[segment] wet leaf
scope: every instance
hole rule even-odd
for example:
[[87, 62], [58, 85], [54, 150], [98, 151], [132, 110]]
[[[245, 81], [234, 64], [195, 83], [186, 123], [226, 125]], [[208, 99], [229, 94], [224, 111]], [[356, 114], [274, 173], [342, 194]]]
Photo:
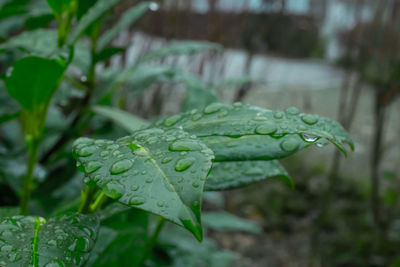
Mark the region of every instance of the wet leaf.
[[23, 216], [16, 216], [0, 219], [0, 266], [18, 267], [23, 266], [81, 266], [85, 263], [94, 244], [97, 235], [98, 221], [95, 216], [91, 216], [76, 214], [71, 214], [52, 218], [47, 221], [41, 217]]
[[236, 188], [269, 178], [276, 177], [280, 179], [293, 189], [294, 183], [286, 171], [277, 160], [272, 160], [270, 161], [244, 161], [222, 162], [215, 162], [212, 167], [211, 171], [206, 181], [205, 188], [206, 191], [212, 191]]
[[[203, 141], [215, 152], [217, 161], [221, 156], [216, 148], [221, 148], [220, 141], [222, 141], [226, 144], [223, 160], [235, 160], [237, 156], [237, 145], [247, 146], [252, 142], [257, 149], [258, 142], [263, 138], [267, 138], [261, 143], [259, 149], [251, 150], [247, 149], [247, 155], [244, 155], [240, 158], [255, 159], [269, 158], [272, 159], [290, 155], [309, 144], [314, 143], [320, 145], [324, 145], [324, 140], [328, 140], [346, 154], [345, 143], [349, 144], [352, 149], [354, 144], [348, 134], [339, 123], [328, 118], [312, 114], [301, 113], [296, 107], [290, 107], [284, 111], [274, 110], [269, 110], [253, 106], [236, 103], [232, 105], [220, 103], [213, 103], [201, 110], [192, 110], [181, 115], [180, 119], [168, 126], [166, 122], [171, 118], [167, 118], [154, 123], [159, 127], [180, 127], [191, 134], [195, 135]], [[279, 149], [282, 153], [271, 156], [268, 150], [262, 155], [266, 145], [268, 146], [270, 142], [275, 142], [274, 147]], [[226, 138], [217, 141], [213, 140], [219, 137], [224, 137]], [[226, 137], [229, 137], [233, 143], [230, 143]], [[228, 150], [232, 152], [232, 156], [229, 156]], [[276, 146], [279, 142], [279, 148]]]
[[74, 155], [80, 164], [79, 169], [85, 172], [88, 178], [85, 182], [89, 185], [97, 185], [109, 197], [129, 206], [145, 210], [161, 216], [177, 224], [185, 227], [195, 235], [198, 239], [202, 238], [200, 215], [201, 201], [204, 183], [211, 166], [213, 154], [201, 141], [179, 129], [170, 129], [165, 131], [157, 128], [137, 131], [134, 135], [125, 137], [115, 141], [80, 138], [74, 144]]

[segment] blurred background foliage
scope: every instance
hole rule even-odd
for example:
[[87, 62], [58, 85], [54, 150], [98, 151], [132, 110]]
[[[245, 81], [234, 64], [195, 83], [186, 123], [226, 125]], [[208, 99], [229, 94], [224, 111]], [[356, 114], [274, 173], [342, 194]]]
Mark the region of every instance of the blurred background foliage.
[[[345, 161], [338, 152], [322, 153], [314, 147], [282, 162], [296, 180], [296, 190], [291, 190], [276, 179], [223, 193], [206, 193], [204, 210], [210, 214], [204, 216], [208, 239], [201, 246], [176, 229], [162, 233], [160, 244], [161, 263], [175, 258], [174, 266], [228, 266], [232, 261], [245, 266], [400, 266], [400, 141], [400, 103], [398, 99], [400, 91], [400, 0], [162, 0], [150, 3], [139, 13], [129, 10], [143, 2], [130, 0], [119, 0], [98, 28], [112, 38], [100, 40], [96, 49], [91, 45], [90, 36], [82, 38], [75, 45], [73, 61], [49, 108], [43, 144], [39, 152], [41, 164], [35, 169], [35, 180], [39, 190], [35, 191], [32, 207], [37, 214], [48, 215], [58, 207], [76, 201], [82, 186], [81, 174], [76, 172], [71, 154], [71, 140], [82, 135], [95, 137], [114, 138], [126, 135], [127, 131], [110, 121], [110, 110], [89, 107], [98, 104], [114, 106], [144, 119], [153, 119], [204, 106], [217, 100], [227, 102], [240, 101], [271, 109], [297, 106], [305, 112], [316, 113], [338, 119], [354, 138], [356, 149]], [[12, 62], [26, 54], [48, 55], [57, 41], [55, 14], [42, 0], [1, 0], [0, 6], [0, 73], [3, 78]], [[16, 118], [19, 111], [18, 105], [7, 94], [1, 82], [0, 94], [0, 206], [15, 206], [26, 160], [23, 138]], [[139, 235], [146, 230], [133, 228], [126, 223], [129, 217], [142, 218], [139, 214], [119, 215], [118, 224], [110, 220], [110, 228], [122, 228], [127, 233]], [[82, 1], [77, 9], [78, 18], [97, 1]], [[238, 221], [221, 212], [216, 219], [213, 212], [223, 209], [250, 221]], [[167, 255], [161, 253], [163, 246], [170, 248]]]

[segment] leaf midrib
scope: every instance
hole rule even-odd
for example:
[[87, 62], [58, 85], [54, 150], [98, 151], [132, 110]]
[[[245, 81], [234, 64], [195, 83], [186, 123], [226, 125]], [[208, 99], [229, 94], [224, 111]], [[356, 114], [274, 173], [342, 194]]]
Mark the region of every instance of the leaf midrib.
[[189, 218], [192, 218], [191, 213], [187, 210], [190, 208], [188, 208], [183, 200], [176, 190], [176, 189], [171, 182], [170, 182], [165, 173], [160, 167], [157, 162], [153, 159], [150, 151], [145, 147], [139, 144], [138, 145], [139, 147], [144, 150], [145, 153], [144, 154], [148, 156], [148, 157], [152, 163], [162, 175], [161, 175], [166, 182], [173, 188], [173, 191], [180, 200], [184, 207], [185, 212], [189, 215]]

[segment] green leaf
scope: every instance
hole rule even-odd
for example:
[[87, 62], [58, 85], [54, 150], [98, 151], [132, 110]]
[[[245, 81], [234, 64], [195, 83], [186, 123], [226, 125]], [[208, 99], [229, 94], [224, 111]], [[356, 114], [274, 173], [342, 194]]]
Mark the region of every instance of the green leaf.
[[294, 184], [285, 169], [281, 166], [279, 162], [275, 160], [269, 161], [245, 161], [223, 162], [215, 162], [212, 167], [210, 174], [206, 180], [205, 189], [207, 191], [215, 191], [240, 187], [272, 177], [277, 177], [286, 183], [289, 187], [293, 188]]
[[187, 54], [189, 55], [201, 52], [208, 50], [222, 50], [222, 46], [218, 44], [214, 43], [206, 42], [186, 41], [182, 42], [174, 43], [170, 45], [157, 50], [151, 52], [147, 54], [140, 59], [140, 62], [153, 60], [161, 58], [168, 56], [177, 55]]
[[0, 207], [0, 218], [9, 217], [11, 217], [19, 214], [19, 207], [11, 207], [5, 206], [7, 207]]
[[237, 255], [230, 251], [220, 249], [216, 243], [211, 239], [205, 238], [202, 243], [198, 243], [185, 232], [177, 227], [171, 226], [160, 233], [160, 242], [169, 246], [167, 252], [170, 256], [173, 262], [166, 266], [183, 267], [181, 266], [190, 267], [197, 267], [201, 266], [214, 267], [223, 267], [236, 266]]
[[0, 117], [0, 126], [3, 123], [10, 121], [19, 117], [20, 113], [19, 111], [17, 112], [15, 112], [11, 114], [1, 114]]
[[[86, 266], [100, 266], [98, 265], [92, 265], [100, 258], [109, 255], [108, 253], [104, 254], [108, 246], [114, 241], [118, 234], [118, 232], [110, 228], [106, 227], [100, 227], [97, 240], [90, 254], [90, 255], [89, 259], [85, 265]], [[114, 265], [109, 265], [112, 266]]]
[[5, 79], [6, 89], [11, 96], [18, 101], [22, 108], [29, 111], [33, 111], [37, 110], [49, 102], [61, 79], [65, 70], [65, 65], [58, 60], [55, 60], [32, 56], [29, 56], [21, 59], [15, 62], [10, 72]]
[[118, 3], [118, 0], [100, 0], [96, 2], [80, 20], [76, 26], [72, 31], [68, 37], [67, 44], [74, 44], [83, 33], [93, 22], [99, 18], [111, 8]]
[[155, 128], [137, 131], [134, 135], [125, 137], [115, 141], [95, 140], [80, 137], [74, 144], [74, 150], [73, 154], [81, 165], [79, 169], [84, 171], [89, 178], [85, 181], [89, 185], [97, 185], [109, 197], [129, 206], [145, 210], [161, 216], [177, 224], [185, 227], [201, 240], [202, 236], [200, 214], [203, 187], [213, 159], [213, 153], [199, 140], [179, 129], [163, 130]]
[[126, 50], [122, 47], [107, 47], [103, 49], [98, 53], [95, 56], [94, 62], [96, 63], [107, 60], [113, 56]]
[[28, 216], [17, 216], [0, 219], [1, 238], [0, 239], [0, 266], [16, 267], [23, 266], [82, 266], [86, 261], [93, 246], [96, 239], [99, 224], [98, 219], [94, 216], [75, 214], [71, 214], [51, 218], [46, 222], [45, 218]]
[[[163, 127], [167, 128], [180, 127], [184, 130], [199, 137], [202, 141], [214, 151], [216, 155], [216, 160], [237, 160], [237, 145], [241, 146], [247, 154], [240, 157], [240, 160], [244, 159], [272, 159], [287, 156], [312, 143], [323, 144], [324, 140], [328, 140], [338, 147], [342, 152], [346, 154], [345, 143], [349, 144], [352, 149], [354, 144], [348, 134], [339, 123], [328, 118], [312, 114], [308, 114], [300, 113], [298, 109], [294, 107], [290, 107], [285, 111], [269, 110], [253, 106], [236, 103], [232, 105], [220, 103], [213, 103], [201, 110], [194, 110], [182, 114], [179, 118], [174, 120], [174, 123], [168, 123], [172, 118], [167, 118], [154, 123], [158, 127]], [[266, 157], [262, 156], [263, 145], [257, 150], [259, 140], [265, 138], [265, 145], [274, 142], [274, 147], [283, 152], [276, 155], [270, 155], [269, 151], [265, 151]], [[216, 148], [221, 147], [220, 141], [225, 142], [224, 157], [220, 156]], [[245, 148], [250, 145], [257, 148], [252, 150]], [[229, 155], [228, 151], [232, 152], [233, 156]], [[217, 137], [221, 139], [216, 141]]]
[[37, 29], [39, 30], [23, 32], [19, 35], [15, 37], [11, 38], [4, 43], [0, 44], [0, 49], [14, 49], [18, 48], [28, 52], [29, 54], [46, 57], [49, 57], [54, 54], [57, 50], [57, 31], [53, 30], [45, 29]]
[[97, 1], [98, 0], [78, 0], [77, 17], [78, 20], [80, 20], [86, 13]]
[[101, 267], [102, 266], [106, 267], [113, 266], [128, 266], [132, 267], [136, 266], [140, 266], [140, 262], [144, 253], [146, 248], [145, 245], [148, 237], [147, 234], [148, 226], [149, 222], [147, 213], [143, 211], [134, 209], [129, 209], [129, 210], [116, 214], [102, 223], [111, 229], [113, 229], [117, 234], [113, 240], [95, 261], [93, 266]]
[[30, 30], [31, 31], [42, 28], [44, 28], [48, 27], [51, 22], [55, 19], [54, 15], [51, 13], [47, 14], [43, 14], [38, 16], [28, 18], [25, 22], [24, 24], [26, 29]]
[[116, 25], [115, 25], [107, 31], [99, 38], [97, 46], [97, 50], [100, 51], [110, 43], [116, 35], [117, 35], [124, 29], [128, 27], [138, 19], [148, 10], [150, 3], [151, 2], [144, 2], [139, 4], [132, 7], [123, 13], [122, 17], [120, 19]]
[[233, 215], [226, 212], [207, 212], [202, 214], [203, 224], [207, 227], [219, 230], [236, 231], [244, 231], [252, 233], [261, 233], [262, 231], [261, 227], [254, 222], [250, 220], [246, 220]]
[[110, 119], [118, 125], [125, 129], [129, 132], [132, 133], [138, 130], [145, 128], [149, 125], [149, 123], [125, 111], [119, 110], [119, 109], [107, 106], [95, 106], [91, 108], [94, 112], [100, 115]]
[[71, 1], [72, 0], [47, 0], [47, 2], [50, 7], [54, 13], [54, 14], [59, 15], [64, 12], [64, 11], [69, 9]]
[[[310, 146], [310, 143], [301, 138], [298, 134], [287, 134], [284, 136], [278, 137], [267, 135], [247, 135], [239, 137], [217, 136], [202, 137], [200, 138], [210, 149], [214, 151], [216, 161], [227, 161], [238, 160], [242, 161], [247, 160], [268, 160], [284, 158], [289, 156], [304, 148]], [[281, 144], [284, 142], [289, 142], [289, 144], [299, 144], [293, 149], [283, 149]]]

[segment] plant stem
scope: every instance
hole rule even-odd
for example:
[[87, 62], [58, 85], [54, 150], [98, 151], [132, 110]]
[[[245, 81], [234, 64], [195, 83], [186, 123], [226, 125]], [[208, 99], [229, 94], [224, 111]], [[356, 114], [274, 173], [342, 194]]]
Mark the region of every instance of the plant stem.
[[84, 214], [90, 213], [91, 211], [90, 207], [93, 199], [96, 192], [96, 190], [95, 188], [86, 186], [84, 191], [82, 191], [81, 198], [81, 203], [78, 212]]
[[145, 262], [148, 258], [157, 241], [159, 235], [162, 229], [166, 222], [166, 221], [163, 217], [159, 217], [158, 220], [158, 222], [155, 230], [152, 236], [147, 241], [145, 247], [145, 251], [143, 255], [139, 265], [141, 266], [145, 266]]
[[33, 175], [35, 166], [37, 162], [37, 157], [39, 145], [40, 141], [37, 139], [33, 139], [27, 138], [28, 154], [28, 161], [27, 172], [23, 180], [23, 186], [22, 195], [20, 203], [20, 214], [23, 215], [27, 215], [28, 213], [28, 205], [30, 200], [31, 194], [33, 187]]
[[100, 209], [102, 204], [107, 200], [107, 196], [103, 193], [105, 192], [101, 192], [92, 205], [90, 205], [90, 209], [92, 213], [93, 213]]
[[[77, 113], [70, 126], [69, 125], [69, 129], [74, 129], [80, 127], [77, 127], [81, 121], [84, 115], [87, 111], [95, 88], [95, 79], [96, 75], [95, 70], [96, 63], [95, 59], [96, 57], [97, 43], [100, 32], [100, 28], [101, 24], [99, 23], [93, 31], [91, 38], [91, 63], [87, 75], [87, 84], [86, 93], [79, 105]], [[65, 132], [58, 140], [44, 155], [39, 162], [43, 164], [48, 161], [53, 154], [63, 147], [69, 141], [72, 136], [69, 132]]]

